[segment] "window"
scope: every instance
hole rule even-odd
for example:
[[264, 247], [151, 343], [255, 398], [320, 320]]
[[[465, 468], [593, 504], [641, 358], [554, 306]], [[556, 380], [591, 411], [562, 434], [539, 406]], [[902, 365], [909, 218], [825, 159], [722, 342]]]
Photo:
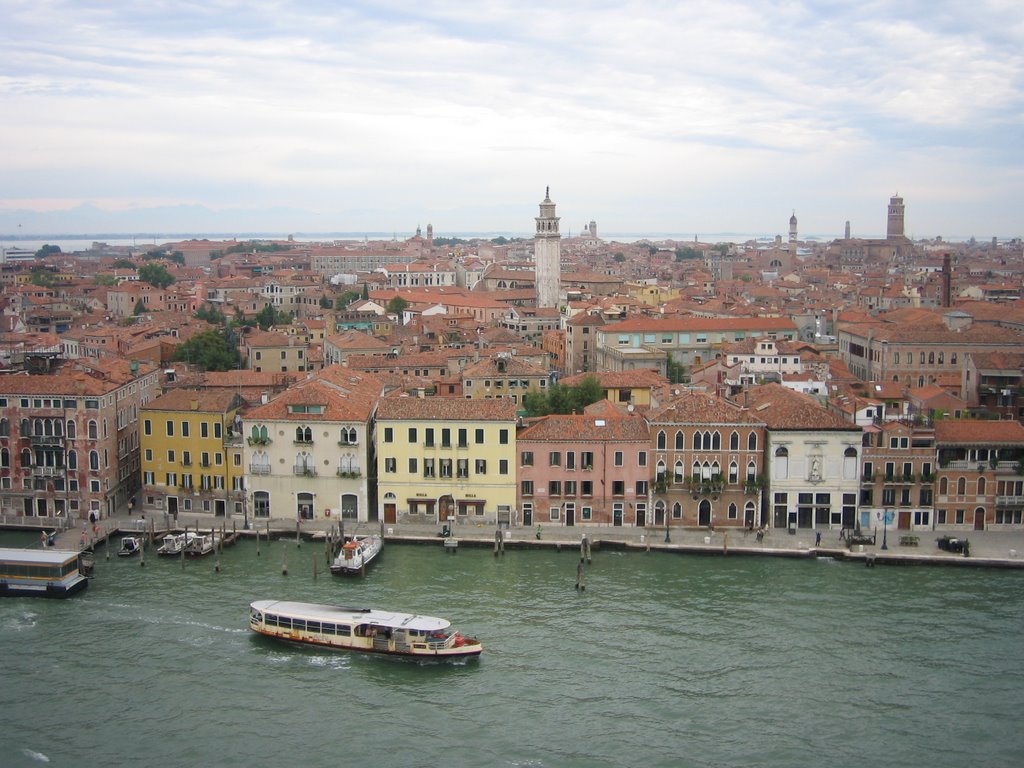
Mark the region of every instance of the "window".
[[394, 431], [392, 427], [384, 427], [384, 443], [393, 443], [393, 433]]
[[200, 434], [201, 438], [208, 438], [209, 434], [208, 429], [208, 422], [200, 422]]
[[507, 459], [500, 459], [499, 462], [499, 475], [509, 475], [509, 463]]
[[408, 459], [408, 470], [410, 474], [416, 474], [418, 471], [418, 459], [413, 457]]
[[521, 496], [532, 496], [534, 493], [534, 485], [533, 481], [527, 480], [523, 480], [521, 483]]
[[452, 460], [449, 458], [440, 459], [440, 478], [452, 478]]
[[499, 431], [499, 443], [503, 445], [507, 445], [509, 441], [509, 430], [504, 428]]
[[441, 448], [451, 448], [451, 430], [448, 428], [443, 428], [441, 431]]
[[464, 428], [458, 428], [458, 442], [457, 444], [459, 448], [468, 448], [468, 430]]
[[570, 471], [576, 469], [576, 453], [572, 451], [567, 451], [565, 455], [565, 469]]
[[428, 478], [432, 478], [436, 477], [435, 466], [435, 460], [432, 458], [424, 458], [424, 470], [423, 475]]
[[563, 482], [563, 492], [566, 497], [575, 497], [577, 494], [577, 481], [567, 481], [569, 480]]
[[613, 459], [614, 466], [619, 467], [623, 466], [624, 458], [624, 453], [621, 451], [615, 451], [614, 454], [614, 461]]
[[384, 460], [384, 469], [386, 473], [393, 473], [397, 472], [397, 462], [396, 458], [392, 457], [386, 457]]
[[647, 466], [647, 451], [640, 451], [637, 458], [638, 466], [643, 467]]
[[181, 436], [186, 437], [190, 437], [190, 423], [184, 420], [181, 424]]
[[425, 428], [425, 447], [434, 447], [435, 443], [434, 430], [433, 428]]
[[730, 444], [729, 448], [731, 451], [735, 451], [739, 450], [739, 436], [738, 432], [734, 431], [730, 434]]
[[[175, 436], [174, 422], [170, 420], [166, 420], [166, 436]], [[95, 422], [91, 421], [89, 429], [90, 429], [90, 438], [95, 440]]]
[[145, 419], [143, 423], [143, 428], [144, 434], [148, 436], [152, 434], [152, 424], [149, 419]]
[[521, 454], [521, 466], [533, 466], [533, 451], [522, 451]]
[[612, 492], [613, 496], [624, 496], [625, 490], [625, 485], [624, 481], [620, 480], [614, 480], [612, 483]]
[[561, 465], [561, 453], [557, 451], [553, 451], [549, 453], [549, 466], [554, 466], [556, 467]]
[[550, 480], [548, 486], [548, 495], [553, 498], [561, 496], [561, 482], [557, 480]]
[[482, 475], [486, 474], [486, 459], [475, 459], [475, 473], [478, 475]]
[[413, 444], [417, 443], [418, 439], [418, 431], [416, 427], [409, 427], [408, 430], [408, 440], [409, 444]]
[[585, 497], [593, 497], [593, 481], [585, 480], [580, 482], [580, 494]]
[[657, 433], [657, 450], [666, 450], [666, 434], [663, 429]]

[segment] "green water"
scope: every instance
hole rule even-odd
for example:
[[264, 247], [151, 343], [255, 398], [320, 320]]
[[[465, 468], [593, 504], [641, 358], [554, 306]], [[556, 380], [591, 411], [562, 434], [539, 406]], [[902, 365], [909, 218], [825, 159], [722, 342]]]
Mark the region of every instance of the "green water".
[[[68, 601], [0, 599], [0, 656], [2, 663], [0, 765], [7, 766], [555, 766], [1005, 766], [1022, 764], [1024, 736], [1018, 721], [1024, 704], [1024, 573], [985, 570], [856, 566], [823, 561], [595, 551], [582, 594], [574, 589], [577, 553], [511, 551], [497, 559], [487, 548], [446, 554], [440, 546], [389, 545], [364, 580], [325, 575], [322, 547], [278, 540], [257, 555], [254, 541], [225, 551], [217, 573], [214, 558], [185, 563], [148, 556], [145, 561], [100, 557], [90, 589]], [[247, 629], [247, 603], [263, 597], [381, 607], [444, 616], [486, 645], [481, 659], [451, 663], [426, 663], [297, 647], [254, 636]]]

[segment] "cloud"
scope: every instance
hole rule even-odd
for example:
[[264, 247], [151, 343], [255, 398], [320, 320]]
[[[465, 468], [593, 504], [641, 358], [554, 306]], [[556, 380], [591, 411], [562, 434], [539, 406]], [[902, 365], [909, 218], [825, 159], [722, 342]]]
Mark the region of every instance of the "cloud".
[[[696, 229], [686, 211], [705, 210], [713, 229], [781, 227], [792, 208], [804, 209], [836, 231], [843, 210], [815, 210], [816, 200], [881, 211], [895, 189], [922, 188], [907, 213], [961, 189], [959, 173], [979, 177], [1002, 173], [1001, 194], [1020, 195], [1023, 24], [1011, 3], [753, 2], [465, 2], [384, 0], [376, 3], [280, 2], [122, 3], [0, 0], [7, 51], [1, 63], [0, 180], [12, 198], [108, 201], [124, 208], [151, 199], [198, 203], [215, 210], [269, 207], [327, 212], [360, 210], [373, 219], [364, 226], [386, 230], [405, 224], [386, 217], [418, 208], [480, 217], [521, 207], [521, 220], [466, 220], [461, 229], [530, 229], [538, 191], [548, 183], [582, 221], [606, 213], [622, 231], [639, 221], [664, 231]], [[952, 226], [1012, 234], [1017, 221], [982, 191]], [[748, 206], [734, 205], [735, 186], [743, 186]], [[823, 195], [822, 184], [851, 191]]]

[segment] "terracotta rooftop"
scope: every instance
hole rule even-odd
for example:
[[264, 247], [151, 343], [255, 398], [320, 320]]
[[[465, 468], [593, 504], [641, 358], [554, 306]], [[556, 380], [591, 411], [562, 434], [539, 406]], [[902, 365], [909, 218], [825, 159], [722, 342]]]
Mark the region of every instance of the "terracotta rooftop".
[[429, 419], [443, 421], [514, 421], [517, 416], [517, 404], [510, 399], [474, 400], [462, 398], [438, 398], [392, 397], [381, 400], [377, 413], [377, 420], [413, 419], [418, 420]]
[[777, 384], [765, 384], [745, 391], [743, 396], [745, 405], [753, 416], [764, 421], [768, 428], [774, 430], [838, 430], [861, 431], [861, 427], [848, 422], [838, 415], [828, 411], [811, 396], [796, 392]]

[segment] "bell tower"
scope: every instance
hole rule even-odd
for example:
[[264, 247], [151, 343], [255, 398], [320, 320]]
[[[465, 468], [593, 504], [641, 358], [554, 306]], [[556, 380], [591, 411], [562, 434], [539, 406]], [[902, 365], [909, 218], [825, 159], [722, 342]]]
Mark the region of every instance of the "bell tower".
[[905, 210], [903, 198], [897, 195], [890, 198], [888, 207], [887, 228], [887, 239], [902, 239], [905, 235], [904, 222]]
[[555, 214], [555, 205], [550, 198], [549, 187], [547, 187], [545, 197], [539, 207], [539, 216], [535, 218], [536, 226], [534, 244], [535, 278], [538, 307], [557, 307], [560, 293], [560, 243], [559, 218]]

